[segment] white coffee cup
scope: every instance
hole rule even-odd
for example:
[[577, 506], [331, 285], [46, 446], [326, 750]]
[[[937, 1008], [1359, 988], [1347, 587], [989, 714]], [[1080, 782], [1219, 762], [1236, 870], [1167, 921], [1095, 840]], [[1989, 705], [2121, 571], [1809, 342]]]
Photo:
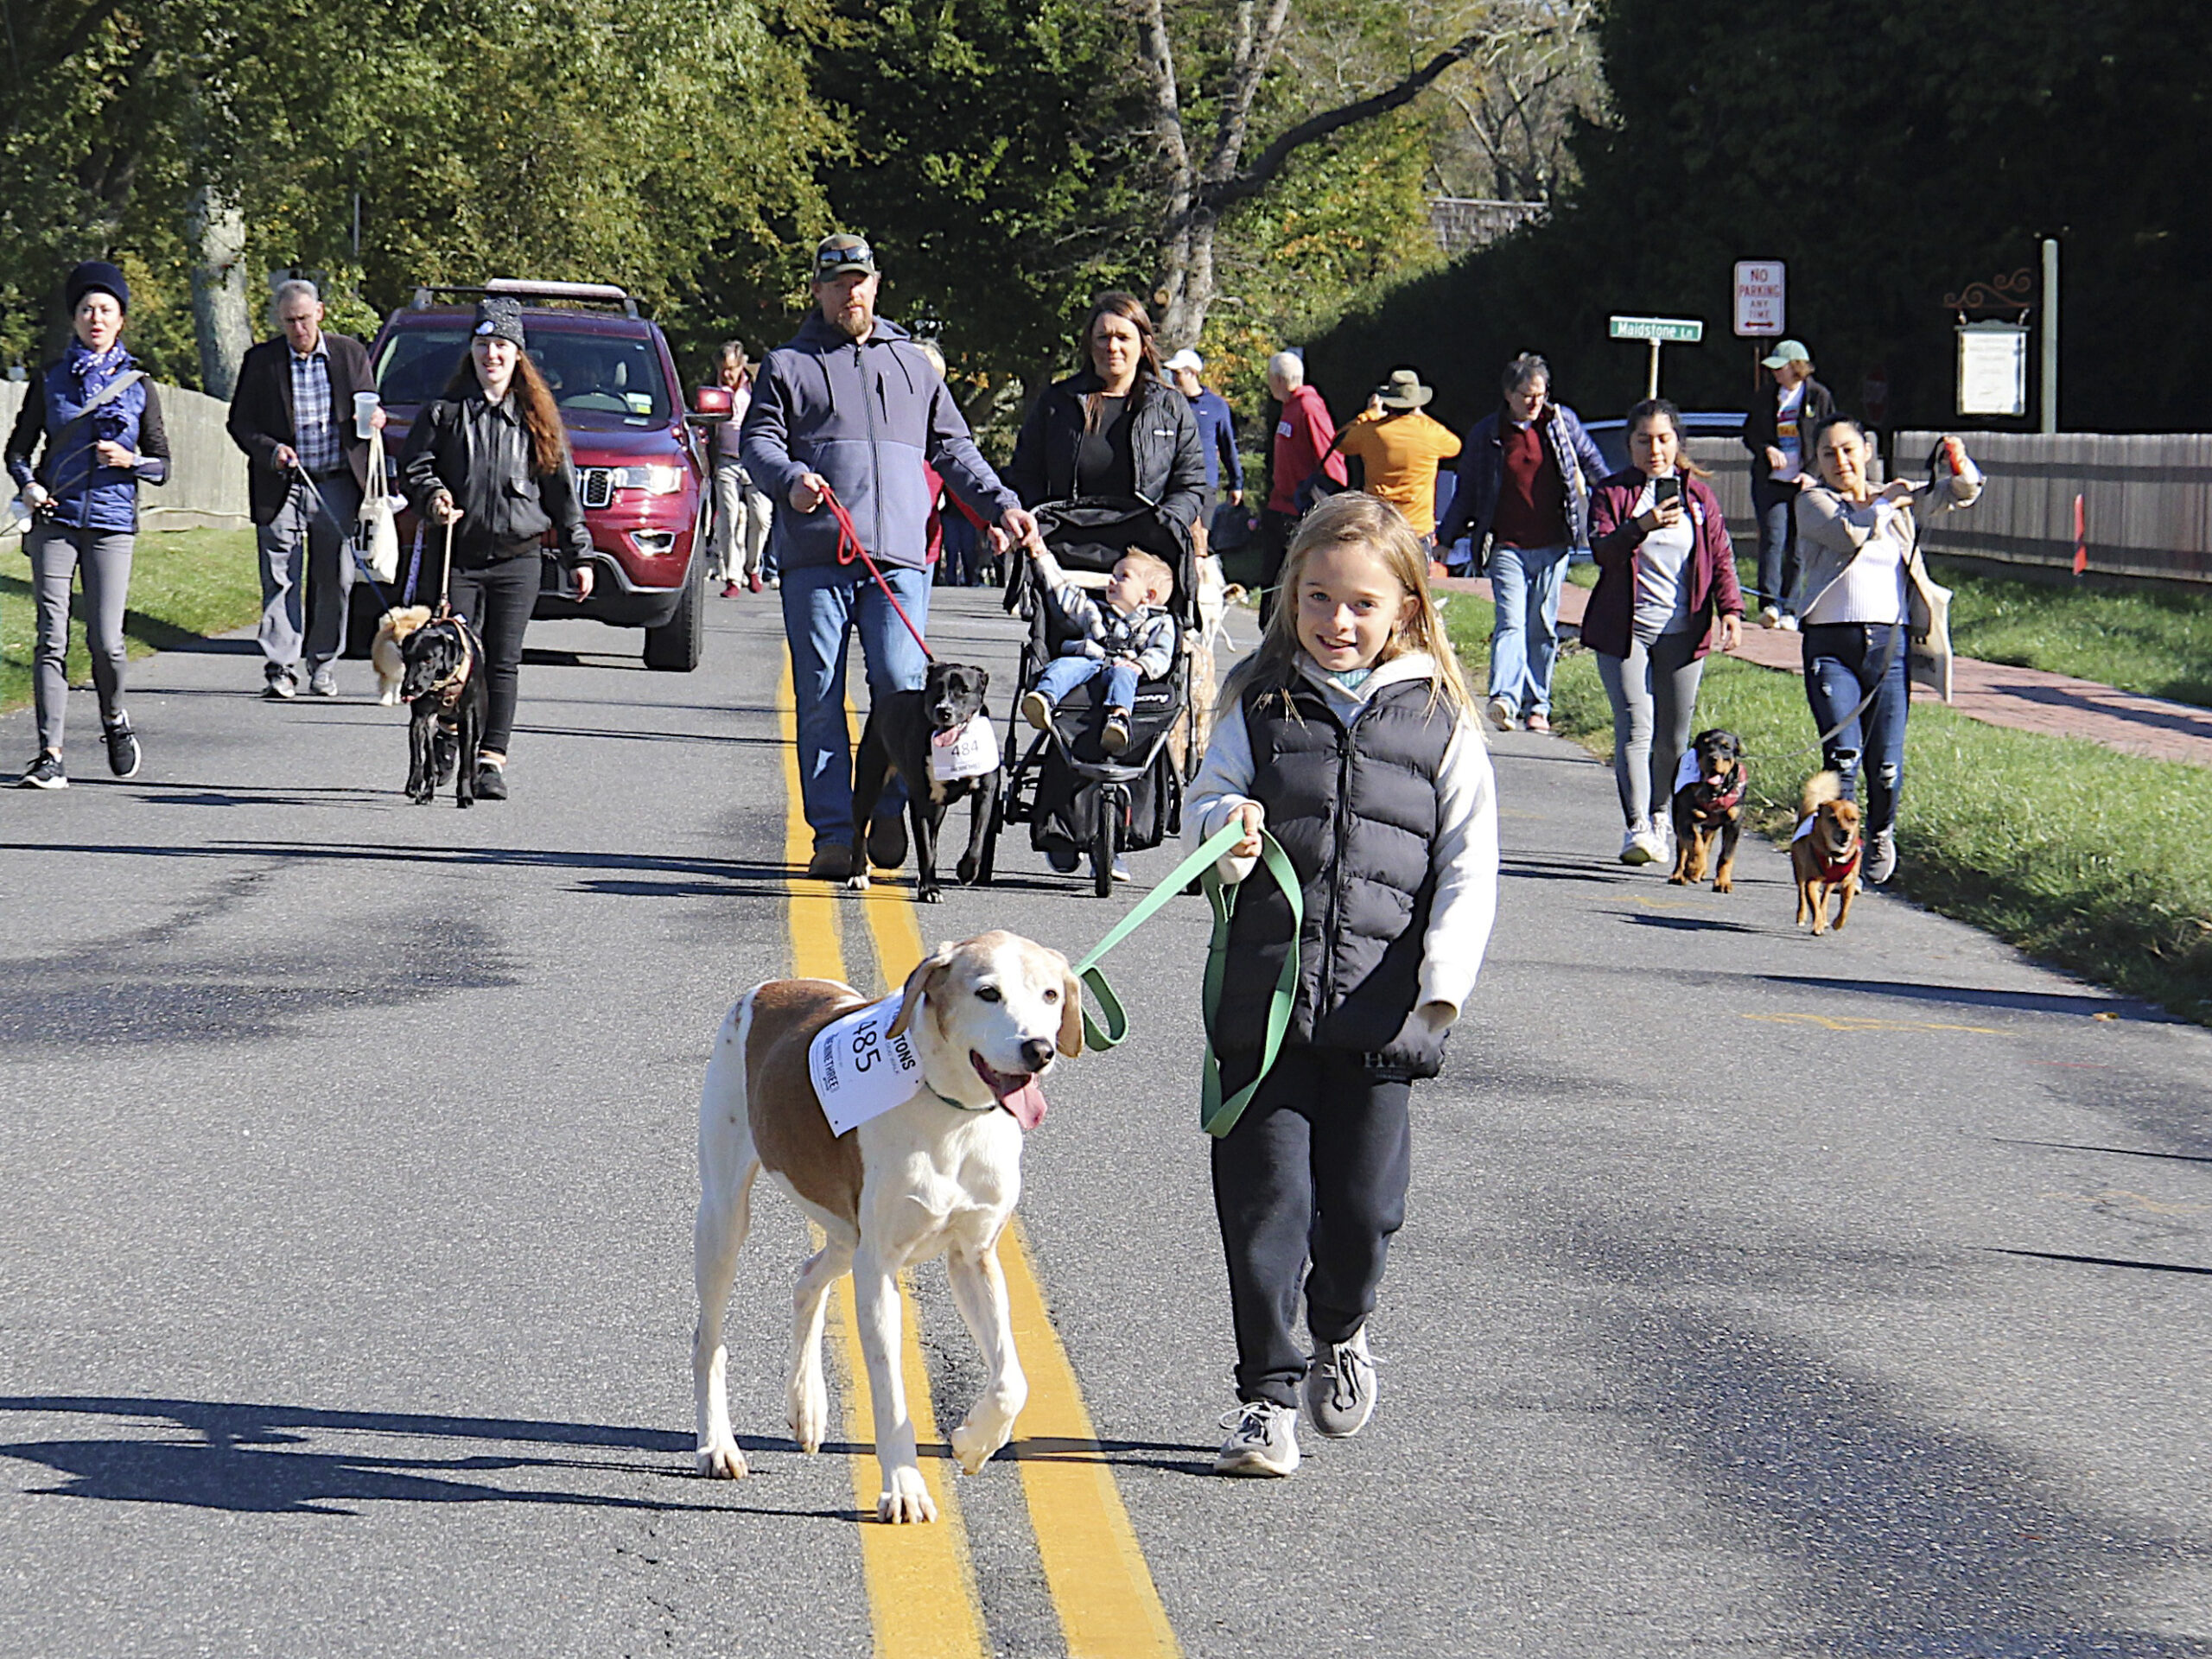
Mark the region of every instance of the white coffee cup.
[[380, 404], [379, 395], [372, 391], [354, 393], [354, 422], [357, 435], [362, 438], [371, 437], [374, 430], [374, 416]]

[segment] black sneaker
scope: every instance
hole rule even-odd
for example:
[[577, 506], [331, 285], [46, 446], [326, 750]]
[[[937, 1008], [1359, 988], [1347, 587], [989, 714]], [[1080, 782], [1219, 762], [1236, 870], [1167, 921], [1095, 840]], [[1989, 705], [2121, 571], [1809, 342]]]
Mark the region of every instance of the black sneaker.
[[55, 790], [65, 789], [69, 786], [60, 756], [52, 751], [41, 751], [31, 765], [25, 769], [17, 780], [16, 787]]
[[474, 792], [477, 798], [489, 800], [506, 800], [508, 794], [502, 766], [487, 763], [480, 764], [475, 780]]
[[842, 882], [852, 875], [852, 863], [849, 848], [844, 845], [826, 842], [815, 847], [805, 873], [809, 878]]
[[871, 865], [875, 868], [897, 869], [905, 863], [908, 850], [908, 832], [902, 815], [878, 817], [871, 823], [867, 838], [867, 852]]
[[294, 677], [289, 671], [268, 675], [262, 696], [264, 700], [286, 701], [294, 699], [297, 694], [297, 685]]
[[127, 715], [103, 727], [111, 772], [118, 778], [127, 779], [135, 775], [139, 769], [142, 757], [140, 746]]
[[1131, 740], [1130, 717], [1124, 712], [1117, 709], [1109, 712], [1101, 733], [1100, 747], [1108, 756], [1118, 756], [1128, 748]]

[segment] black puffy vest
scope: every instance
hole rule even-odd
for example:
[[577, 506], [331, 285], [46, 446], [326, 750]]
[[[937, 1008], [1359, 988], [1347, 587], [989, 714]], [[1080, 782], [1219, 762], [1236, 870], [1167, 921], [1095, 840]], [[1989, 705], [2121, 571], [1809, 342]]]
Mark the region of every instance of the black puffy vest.
[[[1301, 879], [1304, 908], [1299, 987], [1287, 1041], [1362, 1054], [1383, 1075], [1433, 1077], [1441, 1065], [1442, 1041], [1417, 1026], [1412, 1045], [1396, 1042], [1418, 998], [1419, 973], [1434, 887], [1431, 855], [1440, 830], [1437, 780], [1457, 717], [1425, 678], [1387, 685], [1362, 704], [1347, 729], [1320, 690], [1300, 676], [1288, 689], [1252, 687], [1241, 700], [1255, 766], [1249, 794], [1265, 807], [1268, 824]], [[1259, 872], [1242, 885], [1232, 920], [1223, 995], [1211, 1038], [1224, 1057], [1252, 1055], [1262, 1045], [1268, 1002], [1289, 944], [1289, 906], [1272, 881]]]

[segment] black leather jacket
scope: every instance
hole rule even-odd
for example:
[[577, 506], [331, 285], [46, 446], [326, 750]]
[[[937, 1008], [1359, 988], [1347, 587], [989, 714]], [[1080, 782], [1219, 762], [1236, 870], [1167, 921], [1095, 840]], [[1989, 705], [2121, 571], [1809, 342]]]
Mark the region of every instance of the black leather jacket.
[[456, 398], [439, 399], [421, 410], [410, 431], [401, 462], [401, 484], [412, 506], [428, 521], [429, 505], [442, 487], [464, 512], [454, 532], [454, 564], [462, 567], [480, 566], [530, 551], [549, 529], [555, 531], [560, 558], [571, 569], [588, 560], [593, 551], [570, 466], [566, 461], [551, 474], [537, 474], [531, 470], [529, 442], [512, 396], [502, 407], [487, 404], [480, 390]]
[[[1148, 378], [1140, 378], [1130, 413], [1130, 443], [1136, 495], [1186, 535], [1198, 515], [1205, 488], [1205, 455], [1188, 401], [1177, 390]], [[1027, 505], [1070, 499], [1075, 495], [1077, 454], [1085, 425], [1084, 398], [1103, 385], [1095, 372], [1088, 370], [1048, 386], [1033, 406], [1020, 435], [1005, 478]]]

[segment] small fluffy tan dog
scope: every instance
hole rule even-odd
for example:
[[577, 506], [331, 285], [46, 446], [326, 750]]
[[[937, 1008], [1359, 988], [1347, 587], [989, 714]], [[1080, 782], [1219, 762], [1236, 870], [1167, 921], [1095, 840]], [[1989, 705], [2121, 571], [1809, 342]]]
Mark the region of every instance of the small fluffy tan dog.
[[401, 700], [401, 689], [404, 671], [403, 644], [409, 635], [429, 622], [432, 613], [429, 607], [417, 606], [388, 610], [380, 620], [370, 654], [380, 687], [379, 702], [385, 706], [396, 706]]
[[906, 980], [895, 1019], [879, 1039], [847, 1029], [853, 1082], [882, 1073], [893, 1039], [906, 1034], [920, 1078], [899, 1103], [836, 1135], [815, 1090], [808, 1051], [830, 1023], [871, 1005], [849, 985], [821, 980], [768, 981], [743, 995], [723, 1021], [706, 1075], [700, 1109], [701, 1197], [694, 1238], [699, 1313], [693, 1351], [699, 1471], [730, 1478], [747, 1471], [729, 1420], [722, 1328], [737, 1256], [748, 1230], [751, 1187], [763, 1169], [825, 1231], [827, 1244], [799, 1270], [786, 1381], [788, 1425], [801, 1451], [817, 1452], [829, 1431], [829, 1407], [821, 1355], [826, 1299], [837, 1277], [852, 1271], [883, 1481], [877, 1514], [886, 1522], [934, 1522], [938, 1511], [923, 1479], [902, 1382], [900, 1271], [944, 1255], [957, 1305], [990, 1372], [980, 1397], [949, 1439], [962, 1469], [972, 1476], [1007, 1441], [1027, 1395], [995, 1246], [1019, 1200], [1023, 1136], [1045, 1114], [1038, 1084], [1059, 1054], [1077, 1055], [1083, 1040], [1078, 985], [1065, 957], [1009, 932], [994, 931], [940, 947]]
[[[1179, 766], [1187, 767], [1189, 753], [1203, 754], [1211, 737], [1217, 690], [1216, 642], [1229, 644], [1225, 618], [1230, 608], [1242, 601], [1245, 589], [1226, 582], [1219, 558], [1201, 549], [1197, 560], [1198, 574], [1196, 603], [1199, 626], [1185, 636], [1191, 666], [1191, 703], [1185, 719], [1179, 721], [1170, 738], [1171, 753]], [[1194, 534], [1203, 535], [1203, 525], [1194, 527]]]
[[1859, 888], [1863, 850], [1858, 804], [1841, 798], [1840, 779], [1834, 771], [1814, 774], [1804, 785], [1797, 825], [1790, 849], [1798, 899], [1796, 922], [1801, 926], [1809, 919], [1815, 937], [1829, 928], [1826, 906], [1831, 894], [1839, 899], [1832, 926], [1839, 931], [1844, 925]]

